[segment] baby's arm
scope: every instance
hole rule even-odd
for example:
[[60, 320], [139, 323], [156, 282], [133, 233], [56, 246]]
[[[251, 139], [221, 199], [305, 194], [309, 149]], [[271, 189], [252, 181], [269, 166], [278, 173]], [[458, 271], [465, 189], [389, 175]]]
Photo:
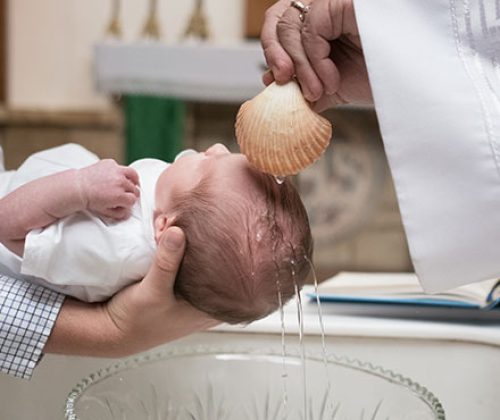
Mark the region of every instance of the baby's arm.
[[32, 181], [13, 191], [0, 200], [0, 242], [17, 255], [22, 256], [24, 249], [24, 240], [29, 231], [47, 226], [60, 219], [79, 211], [88, 210], [98, 215], [118, 220], [126, 219], [139, 194], [137, 186], [139, 182], [138, 174], [132, 168], [120, 166], [112, 160], [107, 159], [100, 161], [93, 165], [80, 169], [72, 169]]

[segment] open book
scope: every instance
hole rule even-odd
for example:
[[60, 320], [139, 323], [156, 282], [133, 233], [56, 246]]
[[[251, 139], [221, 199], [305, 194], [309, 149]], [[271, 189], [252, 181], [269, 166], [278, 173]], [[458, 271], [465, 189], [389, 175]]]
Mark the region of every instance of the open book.
[[[500, 280], [494, 279], [460, 287], [443, 293], [433, 294], [426, 294], [421, 287], [415, 274], [411, 273], [377, 273], [343, 272], [321, 283], [318, 287], [318, 294], [321, 302], [352, 303], [419, 305], [460, 308], [471, 308], [488, 310], [495, 308], [500, 309]], [[316, 298], [316, 294], [311, 294], [311, 298]]]

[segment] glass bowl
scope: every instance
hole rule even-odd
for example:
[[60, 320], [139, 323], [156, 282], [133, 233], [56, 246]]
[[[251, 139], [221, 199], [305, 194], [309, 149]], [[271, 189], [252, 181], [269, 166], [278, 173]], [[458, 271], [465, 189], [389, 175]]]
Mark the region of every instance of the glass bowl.
[[125, 360], [90, 375], [75, 386], [67, 398], [64, 418], [72, 420], [302, 420], [306, 411], [308, 420], [445, 420], [442, 404], [431, 392], [411, 379], [372, 364], [333, 355], [329, 355], [326, 362], [321, 354], [306, 354], [303, 364], [300, 352], [288, 351], [284, 358], [279, 351], [233, 347], [202, 346], [198, 347], [177, 347]]

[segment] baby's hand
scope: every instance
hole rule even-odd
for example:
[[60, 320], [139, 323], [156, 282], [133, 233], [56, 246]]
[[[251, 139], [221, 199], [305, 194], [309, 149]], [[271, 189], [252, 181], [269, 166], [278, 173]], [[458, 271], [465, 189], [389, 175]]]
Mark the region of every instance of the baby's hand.
[[80, 191], [84, 204], [85, 208], [100, 216], [108, 217], [117, 220], [126, 220], [130, 215], [131, 209], [139, 197], [139, 177], [136, 171], [132, 168], [118, 165], [113, 159], [104, 159], [90, 166], [80, 169], [78, 174], [80, 182]]

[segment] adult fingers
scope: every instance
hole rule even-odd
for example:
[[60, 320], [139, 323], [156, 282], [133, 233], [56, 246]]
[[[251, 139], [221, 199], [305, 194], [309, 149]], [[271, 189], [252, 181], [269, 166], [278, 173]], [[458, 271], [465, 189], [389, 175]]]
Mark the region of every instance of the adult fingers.
[[280, 43], [277, 32], [277, 26], [280, 19], [285, 10], [289, 7], [289, 0], [280, 0], [266, 11], [265, 18], [261, 32], [261, 42], [268, 67], [272, 73], [273, 77], [272, 79], [268, 76], [264, 78], [264, 83], [269, 84], [275, 80], [279, 83], [285, 83], [291, 80], [294, 74], [294, 66], [290, 57]]
[[[359, 32], [355, 17], [354, 8], [352, 0], [316, 0], [306, 16], [302, 31], [302, 41], [304, 49], [311, 65], [323, 84], [327, 95], [332, 95], [338, 91], [340, 87], [340, 74], [338, 64], [332, 58], [332, 49], [338, 48], [334, 41], [341, 37], [352, 40], [359, 39]], [[360, 51], [361, 45], [355, 45]]]
[[[340, 75], [337, 67], [330, 57], [331, 47], [330, 41], [340, 36], [338, 28], [333, 27], [339, 19], [331, 15], [330, 5], [333, 3], [328, 0], [316, 0], [306, 15], [302, 31], [302, 44], [309, 63], [320, 80], [324, 88], [327, 95], [331, 95], [339, 89], [340, 83]], [[334, 12], [338, 9], [333, 8]]]
[[269, 70], [265, 72], [262, 77], [263, 83], [267, 86], [274, 82], [275, 80], [274, 76], [271, 70]]
[[160, 293], [164, 293], [173, 292], [173, 287], [178, 270], [183, 257], [186, 243], [184, 232], [178, 227], [171, 227], [161, 236], [154, 261], [143, 281], [148, 285]]
[[341, 97], [336, 93], [332, 95], [325, 95], [312, 105], [312, 109], [318, 113], [320, 113], [328, 109], [341, 105], [349, 103]]
[[[289, 7], [284, 12], [277, 25], [277, 32], [279, 41], [284, 49], [292, 59], [295, 71], [295, 75], [301, 86], [305, 98], [310, 101], [316, 101], [323, 95], [323, 86], [310, 63], [302, 43], [302, 36], [301, 32], [303, 23], [300, 18], [300, 11], [293, 7]], [[307, 13], [304, 15], [307, 17]]]
[[192, 325], [194, 327], [191, 329], [195, 331], [210, 328], [218, 325], [222, 322], [210, 317], [207, 313], [203, 312], [198, 309], [194, 307], [186, 301], [181, 298], [178, 298], [175, 303], [176, 307], [176, 318], [183, 321], [184, 326]]

